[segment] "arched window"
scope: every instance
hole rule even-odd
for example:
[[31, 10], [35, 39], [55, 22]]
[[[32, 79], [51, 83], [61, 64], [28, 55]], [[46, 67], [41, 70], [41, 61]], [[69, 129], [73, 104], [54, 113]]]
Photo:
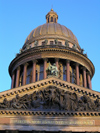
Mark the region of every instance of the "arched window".
[[51, 17], [51, 22], [53, 22], [53, 17]]
[[44, 66], [42, 62], [40, 63], [38, 63], [36, 67], [36, 81], [42, 80], [43, 78], [43, 76]]
[[63, 65], [63, 80], [66, 81], [66, 65]]
[[39, 80], [42, 80], [43, 79], [43, 75], [44, 65], [42, 64], [40, 64], [40, 69], [39, 76]]
[[50, 45], [53, 45], [53, 41], [50, 41]]
[[62, 44], [63, 43], [58, 41], [58, 45], [60, 45], [61, 47]]
[[89, 87], [88, 76], [86, 73], [87, 84], [87, 88], [91, 89]]
[[54, 22], [56, 23], [56, 18], [54, 18]]
[[32, 66], [28, 66], [27, 68], [27, 72], [26, 83], [27, 84], [31, 83], [32, 79]]
[[13, 88], [15, 88], [16, 84], [16, 73], [17, 71], [15, 69], [15, 75]]
[[38, 71], [36, 69], [36, 81], [38, 81]]
[[76, 85], [76, 74], [75, 67], [73, 66], [71, 66], [70, 77], [70, 79], [71, 83], [75, 83]]

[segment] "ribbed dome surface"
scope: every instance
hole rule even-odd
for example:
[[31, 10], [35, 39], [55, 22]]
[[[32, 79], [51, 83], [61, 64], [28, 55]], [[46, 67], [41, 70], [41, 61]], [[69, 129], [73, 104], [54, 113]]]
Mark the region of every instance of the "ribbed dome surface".
[[50, 12], [48, 12], [48, 14], [46, 16], [46, 23], [37, 27], [38, 28], [33, 29], [26, 39], [25, 41], [24, 48], [27, 44], [28, 45], [34, 42], [35, 41], [43, 40], [48, 39], [46, 40], [51, 39], [55, 39], [67, 41], [73, 43], [71, 44], [76, 44], [79, 49], [80, 49], [80, 47], [78, 43], [78, 41], [76, 37], [72, 32], [71, 30], [64, 26], [58, 23], [57, 24], [58, 17], [57, 13], [53, 11], [53, 10], [52, 8]]
[[43, 39], [46, 38], [44, 39], [49, 38], [55, 38], [59, 37], [59, 39], [65, 39], [73, 43], [76, 43], [78, 46], [79, 47], [78, 41], [76, 37], [72, 32], [71, 30], [64, 26], [57, 23], [48, 23], [44, 24], [40, 26], [39, 26], [33, 30], [31, 32], [27, 38], [26, 37], [25, 44], [30, 43], [34, 41], [39, 39]]

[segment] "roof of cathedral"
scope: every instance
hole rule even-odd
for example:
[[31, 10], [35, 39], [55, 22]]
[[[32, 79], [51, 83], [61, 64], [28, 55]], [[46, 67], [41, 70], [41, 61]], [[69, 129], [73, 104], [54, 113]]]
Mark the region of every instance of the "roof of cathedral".
[[77, 45], [79, 49], [80, 47], [78, 41], [76, 37], [71, 30], [64, 26], [58, 23], [57, 24], [58, 17], [57, 13], [52, 10], [54, 9], [51, 9], [51, 11], [47, 13], [46, 18], [46, 23], [37, 27], [38, 28], [33, 29], [26, 39], [24, 45], [24, 46], [33, 42], [36, 40], [43, 39], [50, 39], [48, 38], [57, 39], [68, 40], [70, 42]]

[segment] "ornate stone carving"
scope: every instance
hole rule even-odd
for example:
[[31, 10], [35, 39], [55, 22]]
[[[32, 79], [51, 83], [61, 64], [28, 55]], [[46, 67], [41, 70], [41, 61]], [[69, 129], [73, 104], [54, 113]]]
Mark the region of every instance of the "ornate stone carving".
[[56, 38], [54, 41], [56, 45], [58, 44], [58, 40]]
[[68, 40], [65, 41], [65, 45], [68, 49], [69, 45]]
[[48, 41], [49, 40], [45, 40], [45, 45], [47, 45]]
[[76, 50], [77, 49], [77, 45], [75, 43], [72, 48]]
[[38, 46], [38, 42], [39, 41], [35, 40], [34, 45], [35, 47]]
[[18, 95], [10, 101], [7, 101], [6, 97], [1, 104], [0, 102], [0, 109], [20, 109], [41, 110], [53, 110], [58, 111], [56, 110], [75, 111], [100, 111], [100, 100], [96, 99], [96, 100], [91, 99], [89, 96], [84, 95], [81, 97], [80, 97], [75, 93], [74, 93], [67, 91], [58, 88], [53, 86], [49, 86], [49, 87], [41, 89], [42, 90], [36, 90], [31, 94], [27, 94], [21, 97]]
[[47, 74], [48, 75], [53, 75], [57, 77], [58, 77], [58, 69], [55, 63], [52, 65], [51, 65], [49, 61], [49, 65], [47, 69], [46, 68]]

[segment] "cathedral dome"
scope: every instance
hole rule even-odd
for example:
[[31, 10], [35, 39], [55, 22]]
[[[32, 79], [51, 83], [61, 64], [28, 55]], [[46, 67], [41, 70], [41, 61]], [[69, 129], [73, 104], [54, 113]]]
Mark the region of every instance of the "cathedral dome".
[[37, 27], [38, 28], [33, 29], [26, 39], [23, 47], [24, 49], [26, 45], [29, 45], [35, 42], [36, 41], [45, 39], [49, 40], [47, 39], [58, 39], [67, 41], [73, 44], [76, 44], [79, 49], [80, 49], [80, 47], [78, 41], [76, 37], [71, 30], [64, 26], [58, 23], [57, 24], [58, 16], [56, 13], [57, 12], [52, 11], [54, 10], [52, 8], [51, 10], [46, 16], [46, 23]]
[[[20, 51], [16, 56], [11, 63], [9, 67], [9, 72], [12, 78], [12, 83], [11, 88], [13, 88], [36, 82], [42, 80], [44, 80], [53, 76], [61, 80], [63, 80], [72, 84], [75, 84], [79, 86], [87, 88], [92, 89], [91, 84], [91, 80], [93, 76], [95, 71], [94, 67], [92, 63], [88, 58], [86, 54], [84, 54], [84, 50], [80, 48], [78, 41], [76, 37], [72, 32], [71, 30], [64, 26], [58, 23], [57, 24], [58, 17], [57, 13], [52, 10], [54, 9], [51, 9], [51, 11], [47, 13], [46, 18], [46, 23], [42, 25], [39, 26], [33, 30], [31, 32], [28, 37], [27, 37], [24, 45]], [[51, 71], [52, 67], [53, 69], [51, 73]]]

